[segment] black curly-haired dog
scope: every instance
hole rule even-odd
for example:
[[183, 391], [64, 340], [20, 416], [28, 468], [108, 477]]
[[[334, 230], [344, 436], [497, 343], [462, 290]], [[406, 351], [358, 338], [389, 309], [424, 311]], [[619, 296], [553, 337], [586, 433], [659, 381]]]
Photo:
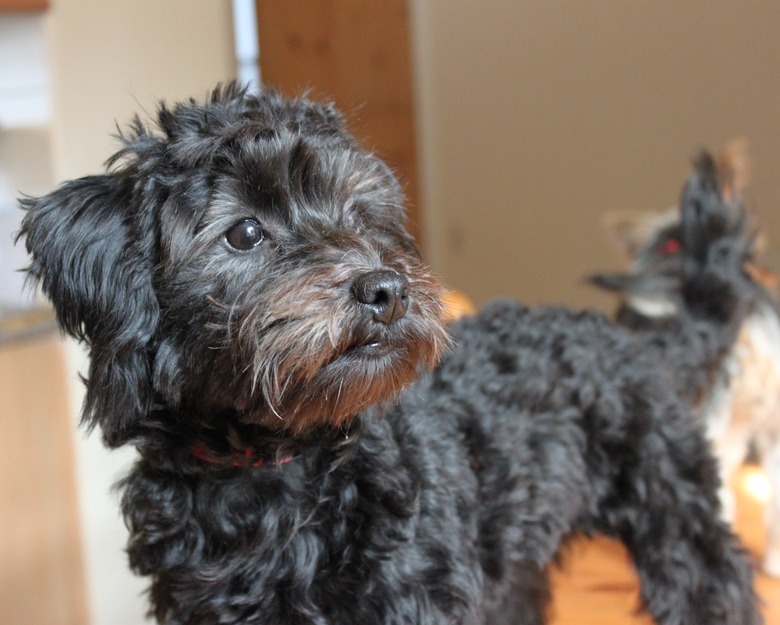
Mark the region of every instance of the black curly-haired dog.
[[[426, 270], [405, 227], [400, 187], [384, 163], [357, 145], [334, 108], [265, 92], [255, 97], [232, 85], [216, 90], [204, 105], [193, 101], [159, 109], [156, 132], [137, 121], [105, 174], [67, 182], [45, 197], [22, 201], [27, 212], [21, 233], [32, 256], [31, 273], [51, 298], [63, 328], [89, 345], [91, 360], [83, 418], [89, 426], [100, 426], [108, 446], [133, 444], [141, 457], [124, 482], [123, 511], [130, 530], [129, 556], [134, 571], [151, 577], [152, 611], [166, 624], [540, 624], [550, 599], [546, 568], [574, 531], [599, 532], [624, 540], [640, 574], [644, 606], [661, 625], [752, 625], [760, 623], [748, 560], [718, 513], [717, 473], [707, 445], [664, 371], [636, 340], [601, 315], [499, 302], [448, 329], [443, 322], [439, 284]], [[718, 299], [700, 313], [739, 317], [743, 232], [720, 219], [725, 208], [708, 171], [699, 169], [690, 178], [682, 202], [689, 297]]]

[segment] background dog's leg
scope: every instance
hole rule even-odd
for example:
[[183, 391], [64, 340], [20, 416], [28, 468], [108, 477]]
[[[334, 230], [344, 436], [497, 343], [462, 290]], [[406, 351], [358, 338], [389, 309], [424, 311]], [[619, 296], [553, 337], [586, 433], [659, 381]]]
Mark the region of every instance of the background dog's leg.
[[776, 442], [766, 451], [763, 464], [772, 488], [772, 494], [766, 510], [766, 519], [768, 531], [763, 565], [763, 569], [766, 573], [775, 577], [780, 577], [780, 443]]
[[749, 432], [729, 430], [716, 437], [712, 436], [714, 452], [719, 463], [719, 473], [721, 482], [719, 496], [722, 509], [722, 518], [729, 523], [734, 523], [736, 516], [736, 499], [733, 490], [732, 482], [737, 471], [744, 461], [746, 450], [748, 448]]

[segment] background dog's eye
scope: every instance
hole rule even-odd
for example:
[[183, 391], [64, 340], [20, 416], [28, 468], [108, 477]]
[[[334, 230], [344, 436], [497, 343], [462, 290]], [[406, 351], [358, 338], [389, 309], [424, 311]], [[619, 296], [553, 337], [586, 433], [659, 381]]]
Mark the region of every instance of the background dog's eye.
[[680, 250], [681, 246], [679, 239], [673, 238], [669, 238], [661, 244], [660, 250], [663, 255], [669, 256], [677, 254]]
[[225, 237], [226, 242], [234, 249], [243, 251], [252, 249], [265, 239], [264, 234], [258, 223], [251, 219], [247, 219], [238, 223], [232, 227], [226, 232]]

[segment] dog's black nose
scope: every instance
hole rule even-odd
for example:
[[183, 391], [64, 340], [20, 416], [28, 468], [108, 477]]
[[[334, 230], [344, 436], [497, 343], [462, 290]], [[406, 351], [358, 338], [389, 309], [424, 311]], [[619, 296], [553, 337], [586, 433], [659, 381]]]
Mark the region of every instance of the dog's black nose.
[[404, 315], [408, 310], [410, 285], [406, 277], [395, 271], [379, 270], [366, 273], [358, 277], [353, 283], [352, 291], [357, 301], [371, 309], [374, 320], [389, 325]]

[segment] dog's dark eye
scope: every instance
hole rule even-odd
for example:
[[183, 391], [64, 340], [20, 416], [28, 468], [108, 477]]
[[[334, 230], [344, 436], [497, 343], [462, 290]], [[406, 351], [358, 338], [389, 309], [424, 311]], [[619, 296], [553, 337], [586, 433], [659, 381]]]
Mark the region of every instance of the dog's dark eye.
[[251, 219], [247, 219], [238, 223], [232, 227], [226, 232], [225, 237], [226, 242], [233, 248], [237, 250], [244, 251], [249, 250], [255, 247], [265, 239], [264, 234], [258, 223]]

